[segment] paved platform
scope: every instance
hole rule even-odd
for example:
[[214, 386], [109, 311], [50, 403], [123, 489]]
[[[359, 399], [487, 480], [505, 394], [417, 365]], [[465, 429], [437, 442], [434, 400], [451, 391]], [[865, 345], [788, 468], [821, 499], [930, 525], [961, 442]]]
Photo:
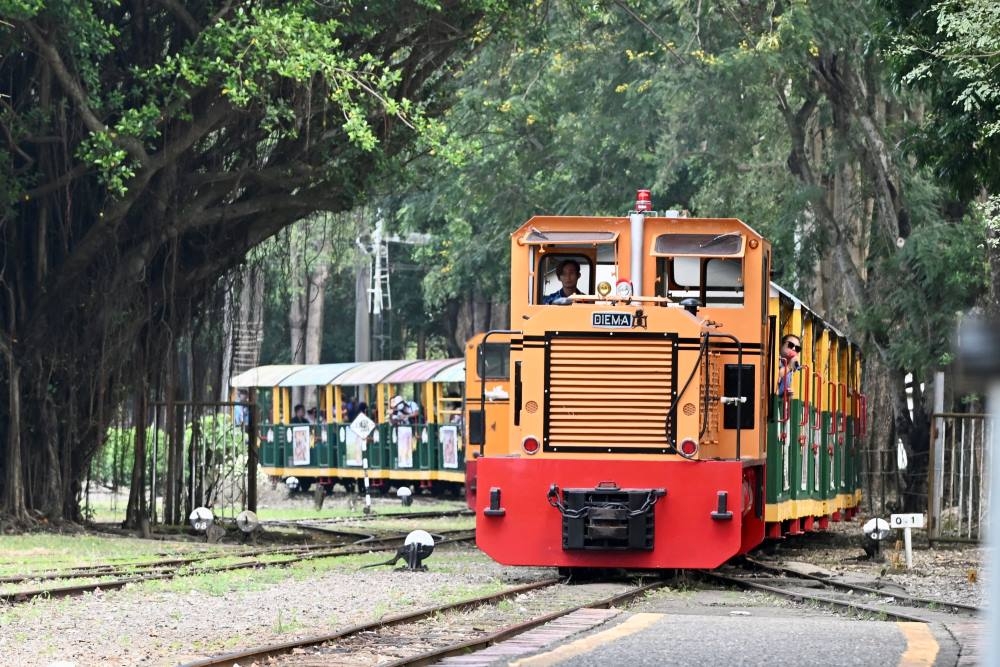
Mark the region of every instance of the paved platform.
[[686, 667], [692, 665], [735, 665], [769, 667], [781, 665], [806, 665], [810, 667], [947, 667], [979, 665], [983, 622], [959, 620], [952, 624], [858, 620], [820, 609], [804, 609], [800, 606], [738, 591], [670, 591], [656, 595], [603, 623], [528, 654], [494, 654], [492, 665], [510, 665], [518, 667], [605, 667], [619, 663], [631, 667]]

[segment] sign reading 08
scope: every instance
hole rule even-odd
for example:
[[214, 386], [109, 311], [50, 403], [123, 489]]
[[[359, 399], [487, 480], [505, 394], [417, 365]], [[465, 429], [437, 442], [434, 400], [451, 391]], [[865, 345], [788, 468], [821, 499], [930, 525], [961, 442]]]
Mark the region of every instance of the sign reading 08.
[[596, 328], [633, 328], [633, 314], [624, 312], [594, 312], [592, 315], [592, 326]]

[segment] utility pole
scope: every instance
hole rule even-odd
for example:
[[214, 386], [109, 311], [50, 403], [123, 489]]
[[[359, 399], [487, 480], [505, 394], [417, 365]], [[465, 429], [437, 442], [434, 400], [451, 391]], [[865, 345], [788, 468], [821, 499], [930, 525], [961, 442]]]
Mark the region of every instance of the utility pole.
[[[388, 235], [385, 228], [386, 216], [382, 209], [374, 209], [375, 221], [374, 228], [369, 227], [365, 215], [366, 209], [359, 214], [358, 235], [356, 242], [355, 285], [355, 361], [368, 361], [385, 358], [388, 344], [392, 337], [391, 322], [386, 313], [392, 309], [388, 244], [424, 245], [430, 242], [430, 235], [411, 233], [404, 237], [394, 234]], [[386, 331], [387, 324], [391, 327]]]
[[386, 340], [391, 337], [391, 331], [388, 336], [385, 331], [385, 311], [391, 310], [391, 298], [389, 274], [388, 245], [385, 236], [385, 220], [380, 210], [377, 214], [376, 224], [372, 239], [371, 255], [373, 267], [371, 277], [370, 298], [369, 303], [374, 322], [373, 342], [374, 354], [378, 359], [384, 359], [386, 355]]
[[371, 361], [370, 337], [370, 317], [368, 300], [370, 279], [370, 266], [367, 254], [359, 247], [355, 270], [356, 275], [355, 294], [355, 329], [354, 333], [355, 345], [355, 361]]

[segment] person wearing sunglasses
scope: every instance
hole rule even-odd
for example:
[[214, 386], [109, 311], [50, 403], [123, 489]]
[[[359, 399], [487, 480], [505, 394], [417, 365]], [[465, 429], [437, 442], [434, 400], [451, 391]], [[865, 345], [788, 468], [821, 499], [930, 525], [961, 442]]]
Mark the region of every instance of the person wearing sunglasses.
[[781, 340], [778, 379], [778, 393], [783, 395], [786, 391], [793, 394], [792, 381], [794, 372], [798, 370], [801, 366], [798, 356], [801, 351], [801, 342], [799, 337], [793, 334], [786, 334]]

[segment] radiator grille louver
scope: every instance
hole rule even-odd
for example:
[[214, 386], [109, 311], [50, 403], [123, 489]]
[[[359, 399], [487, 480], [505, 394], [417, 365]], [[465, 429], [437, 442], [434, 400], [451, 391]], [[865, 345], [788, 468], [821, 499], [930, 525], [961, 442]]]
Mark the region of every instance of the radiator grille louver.
[[631, 338], [624, 334], [606, 338], [576, 338], [555, 335], [550, 339], [547, 374], [549, 390], [546, 418], [546, 448], [555, 451], [602, 451], [621, 449], [662, 451], [666, 446], [664, 422], [671, 405], [674, 386], [674, 340], [670, 338]]

